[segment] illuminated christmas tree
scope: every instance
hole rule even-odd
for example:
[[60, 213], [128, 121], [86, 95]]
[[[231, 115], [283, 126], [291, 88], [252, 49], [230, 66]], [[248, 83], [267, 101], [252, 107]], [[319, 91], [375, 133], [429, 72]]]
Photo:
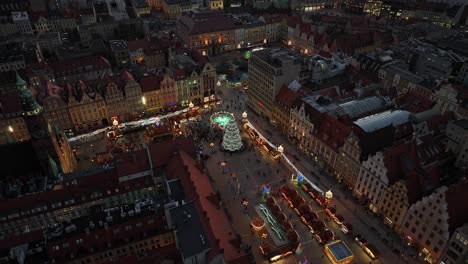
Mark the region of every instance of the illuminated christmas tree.
[[242, 139], [236, 122], [233, 118], [230, 121], [225, 128], [224, 133], [222, 145], [223, 149], [227, 151], [233, 152], [241, 150], [243, 147]]

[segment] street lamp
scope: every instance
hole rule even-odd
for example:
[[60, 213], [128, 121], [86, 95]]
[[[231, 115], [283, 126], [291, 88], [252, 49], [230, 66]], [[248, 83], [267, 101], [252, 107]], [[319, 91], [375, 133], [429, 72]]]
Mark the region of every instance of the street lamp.
[[189, 104], [189, 108], [191, 109], [194, 108], [194, 105], [191, 101]]
[[145, 105], [146, 105], [146, 97], [144, 96], [142, 96], [141, 101], [142, 99], [142, 104]]
[[8, 131], [11, 133], [15, 132], [14, 131], [13, 127], [10, 125], [8, 127]]
[[245, 110], [242, 114], [242, 118], [245, 119], [246, 119], [248, 115], [246, 111]]
[[114, 127], [115, 126], [118, 126], [119, 124], [118, 120], [116, 119], [114, 119], [112, 123]]
[[214, 147], [215, 145], [212, 141], [209, 145], [211, 149], [211, 154], [214, 154]]
[[281, 145], [280, 144], [277, 148], [277, 151], [282, 155], [284, 152], [284, 147]]
[[206, 51], [203, 50], [202, 53], [203, 56], [206, 56], [206, 54], [207, 56]]
[[226, 162], [224, 161], [223, 160], [220, 164], [222, 168], [222, 172], [223, 174], [226, 173], [225, 170]]
[[267, 44], [267, 40], [266, 37], [263, 41], [264, 44]]
[[333, 198], [333, 194], [331, 190], [328, 190], [325, 194], [325, 195], [327, 206], [328, 208], [328, 204], [329, 205], [332, 198]]
[[219, 79], [216, 85], [218, 86], [216, 87], [219, 87], [221, 86], [221, 83]]

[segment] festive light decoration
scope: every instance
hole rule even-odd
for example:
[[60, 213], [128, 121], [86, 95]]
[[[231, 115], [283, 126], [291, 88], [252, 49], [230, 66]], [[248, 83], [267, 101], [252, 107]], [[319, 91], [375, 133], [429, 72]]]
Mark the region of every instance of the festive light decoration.
[[234, 119], [234, 115], [232, 113], [228, 112], [221, 111], [215, 113], [210, 117], [210, 121], [212, 125], [217, 125], [219, 128], [224, 129], [227, 125], [231, 119]]
[[228, 124], [225, 128], [224, 133], [222, 145], [223, 149], [232, 152], [241, 150], [243, 147], [242, 139], [236, 122], [234, 119], [231, 119]]
[[251, 224], [254, 230], [259, 231], [265, 226], [265, 222], [262, 218], [258, 217], [255, 217], [251, 222]]
[[[246, 125], [255, 131], [264, 142], [273, 148], [277, 148], [278, 147], [273, 144], [254, 127], [252, 123], [250, 123], [247, 119], [246, 124]], [[296, 173], [292, 174], [292, 178], [294, 178], [295, 174], [298, 175], [305, 175], [301, 172], [300, 172], [290, 159], [285, 155], [283, 153], [282, 157], [288, 166]], [[313, 189], [317, 190], [318, 192], [322, 194], [324, 193], [321, 189], [308, 179], [309, 178], [304, 177], [304, 179], [307, 183], [311, 185]]]

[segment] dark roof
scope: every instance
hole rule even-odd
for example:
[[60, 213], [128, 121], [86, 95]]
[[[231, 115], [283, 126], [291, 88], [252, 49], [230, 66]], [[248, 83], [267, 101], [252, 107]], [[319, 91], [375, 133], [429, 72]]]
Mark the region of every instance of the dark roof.
[[374, 131], [370, 133], [362, 133], [361, 129], [353, 127], [353, 130], [357, 135], [359, 139], [359, 145], [361, 150], [361, 154], [360, 159], [363, 160], [367, 159], [367, 155], [372, 155], [383, 148], [389, 146], [394, 142], [395, 132], [393, 126], [388, 126], [381, 129]]
[[75, 73], [77, 71], [87, 71], [101, 69], [110, 69], [111, 66], [108, 60], [101, 56], [86, 56], [88, 57], [83, 57], [60, 60], [59, 62], [51, 63], [51, 66], [55, 73], [59, 75], [67, 75]]
[[4, 145], [0, 146], [0, 159], [2, 162], [2, 166], [0, 166], [0, 174], [2, 177], [9, 176], [22, 176], [41, 173], [41, 167], [32, 145], [30, 141], [24, 142]]
[[232, 16], [221, 13], [196, 13], [183, 15], [178, 18], [178, 22], [186, 29], [189, 35], [193, 35], [198, 34], [210, 32], [217, 32], [229, 30], [233, 30], [237, 28], [235, 21]]
[[144, 0], [133, 0], [133, 3], [134, 7], [139, 8], [147, 8], [149, 7], [148, 3]]
[[172, 5], [185, 3], [188, 4], [192, 2], [189, 0], [163, 0], [167, 3], [165, 4]]
[[20, 116], [23, 111], [22, 107], [22, 103], [20, 98], [18, 94], [16, 92], [12, 92], [14, 93], [2, 94], [0, 97], [0, 119], [13, 117]]
[[140, 81], [141, 89], [143, 93], [152, 91], [160, 89], [160, 84], [163, 78], [163, 76], [157, 75], [148, 75], [150, 76], [145, 76], [140, 79]]
[[468, 222], [468, 214], [466, 213], [468, 210], [468, 203], [466, 202], [468, 199], [468, 180], [465, 178], [458, 183], [449, 187], [445, 195], [446, 200], [449, 219], [448, 218], [449, 230], [450, 235], [459, 227]]
[[25, 244], [37, 242], [44, 241], [44, 235], [42, 230], [36, 230], [38, 231], [34, 231], [20, 234], [19, 235], [9, 236], [8, 239], [1, 239], [0, 242], [0, 252], [4, 252], [6, 250], [10, 250], [11, 248]]
[[199, 254], [210, 249], [210, 245], [194, 203], [190, 202], [169, 210], [173, 227], [177, 230], [176, 234], [177, 238], [178, 246], [184, 258], [190, 258], [195, 255]]
[[458, 126], [464, 129], [464, 130], [468, 130], [468, 120], [466, 119], [459, 119], [461, 120], [457, 120], [452, 122], [453, 124]]
[[175, 179], [167, 181], [170, 191], [170, 196], [172, 200], [182, 202], [180, 201], [185, 200], [185, 195], [183, 187], [179, 179]]
[[138, 49], [144, 49], [148, 47], [150, 43], [145, 39], [141, 39], [139, 40], [131, 40], [127, 41], [128, 49], [130, 51], [134, 51]]

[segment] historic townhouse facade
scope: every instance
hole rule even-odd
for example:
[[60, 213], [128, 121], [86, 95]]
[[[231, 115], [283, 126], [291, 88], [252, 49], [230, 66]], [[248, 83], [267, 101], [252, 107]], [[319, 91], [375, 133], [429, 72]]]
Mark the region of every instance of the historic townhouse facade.
[[[76, 131], [84, 131], [92, 129], [95, 129], [108, 122], [103, 122], [103, 118], [104, 119], [109, 116], [107, 110], [106, 104], [102, 96], [94, 91], [89, 94], [82, 88], [78, 88], [76, 92], [81, 94], [77, 94], [75, 98], [74, 94], [69, 97], [68, 108], [72, 122]], [[83, 82], [81, 80], [81, 86], [85, 86]]]
[[129, 72], [125, 71], [117, 78], [113, 78], [108, 84], [104, 95], [105, 97], [107, 112], [107, 116], [108, 120], [116, 119], [120, 122], [124, 121], [128, 121], [136, 117], [144, 112], [145, 108], [143, 101], [143, 95], [141, 89], [140, 84], [134, 80], [132, 75]]
[[44, 109], [44, 115], [45, 119], [49, 122], [54, 124], [61, 130], [70, 129], [74, 128], [74, 124], [71, 117], [69, 112], [67, 103], [63, 99], [63, 98], [56, 94], [46, 97], [42, 102]]
[[169, 110], [178, 108], [177, 107], [177, 88], [175, 84], [175, 80], [168, 74], [164, 74], [163, 78], [160, 83], [160, 87], [164, 108]]
[[408, 182], [402, 179], [384, 189], [384, 192], [382, 196], [382, 201], [380, 204], [380, 212], [382, 215], [384, 223], [396, 230], [400, 228], [407, 211], [413, 201], [412, 202], [409, 198], [411, 194], [409, 192], [412, 190], [408, 190]]
[[298, 100], [297, 105], [293, 106], [290, 110], [290, 121], [289, 138], [293, 140], [299, 147], [302, 150], [306, 153], [310, 153], [311, 149], [311, 144], [313, 135], [312, 134], [314, 130], [315, 126], [311, 119], [313, 108], [302, 100]]
[[149, 75], [143, 76], [140, 81], [142, 93], [144, 98], [145, 112], [149, 114], [153, 114], [158, 113], [163, 110], [164, 107], [163, 100], [160, 88], [160, 83], [163, 77], [164, 76], [158, 75]]
[[435, 190], [434, 192], [411, 205], [405, 217], [400, 231], [408, 243], [414, 244], [421, 254], [425, 256], [425, 260], [430, 263], [437, 263], [440, 259], [445, 248], [451, 237], [456, 229], [466, 223], [466, 209], [468, 209], [466, 203], [459, 203], [466, 195], [468, 187], [466, 180], [462, 180], [456, 184], [448, 186], [443, 186]]

